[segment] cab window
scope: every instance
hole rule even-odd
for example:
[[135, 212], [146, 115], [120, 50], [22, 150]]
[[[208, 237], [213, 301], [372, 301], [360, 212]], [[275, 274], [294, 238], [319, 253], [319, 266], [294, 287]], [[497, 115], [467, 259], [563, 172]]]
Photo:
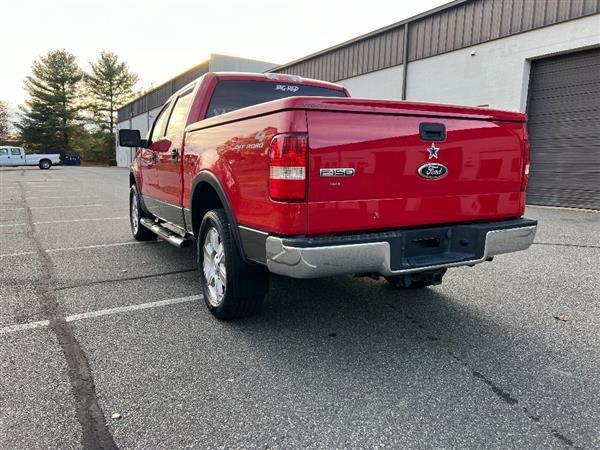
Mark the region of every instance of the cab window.
[[213, 94], [206, 116], [208, 118], [246, 107], [283, 98], [295, 96], [314, 96], [337, 97], [345, 97], [346, 93], [339, 89], [278, 81], [223, 80], [218, 83]]
[[150, 136], [150, 142], [155, 142], [161, 139], [164, 135], [164, 127], [168, 116], [168, 112], [170, 104], [170, 102], [168, 102], [159, 113], [154, 122]]
[[21, 152], [19, 148], [11, 148], [11, 155], [14, 156], [20, 156], [21, 154]]
[[4, 148], [0, 148], [0, 156], [4, 156], [8, 155], [8, 149]]

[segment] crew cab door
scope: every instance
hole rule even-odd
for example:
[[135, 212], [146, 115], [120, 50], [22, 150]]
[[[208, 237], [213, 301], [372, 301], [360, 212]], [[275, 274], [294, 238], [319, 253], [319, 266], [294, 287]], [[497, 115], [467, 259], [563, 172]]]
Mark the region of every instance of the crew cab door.
[[12, 147], [6, 149], [6, 153], [2, 153], [2, 159], [1, 161], [2, 165], [13, 166], [21, 165], [25, 165], [24, 152], [21, 148]]
[[0, 166], [4, 166], [8, 165], [10, 160], [9, 157], [9, 149], [7, 148], [0, 148]]
[[164, 138], [166, 124], [172, 102], [168, 102], [163, 107], [157, 116], [153, 124], [149, 134], [149, 148], [142, 148], [140, 152], [139, 163], [141, 175], [141, 184], [140, 189], [146, 206], [152, 214], [158, 214], [159, 209], [156, 200], [159, 196], [159, 189], [157, 174], [157, 165], [160, 154], [168, 151], [169, 145], [168, 141]]
[[193, 87], [176, 97], [166, 127], [164, 140], [167, 150], [158, 154], [156, 166], [159, 190], [156, 198], [159, 202], [160, 211], [155, 214], [170, 222], [183, 227], [182, 190], [183, 133], [187, 123], [188, 115], [193, 98]]

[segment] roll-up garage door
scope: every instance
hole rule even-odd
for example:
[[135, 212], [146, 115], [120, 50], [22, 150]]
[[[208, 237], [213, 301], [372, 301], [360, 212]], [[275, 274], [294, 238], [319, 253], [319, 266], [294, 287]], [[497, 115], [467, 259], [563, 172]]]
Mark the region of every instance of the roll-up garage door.
[[531, 166], [527, 197], [528, 204], [548, 205], [600, 209], [600, 49], [594, 49], [532, 61], [528, 101], [529, 129], [531, 148]]

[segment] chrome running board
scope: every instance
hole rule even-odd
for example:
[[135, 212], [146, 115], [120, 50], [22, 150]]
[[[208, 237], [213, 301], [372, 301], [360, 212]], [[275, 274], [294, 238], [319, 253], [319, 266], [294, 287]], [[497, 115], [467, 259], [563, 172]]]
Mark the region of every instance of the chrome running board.
[[140, 224], [154, 233], [159, 237], [169, 243], [177, 247], [181, 248], [186, 247], [192, 243], [192, 239], [187, 237], [183, 237], [179, 235], [167, 228], [149, 218], [140, 218]]

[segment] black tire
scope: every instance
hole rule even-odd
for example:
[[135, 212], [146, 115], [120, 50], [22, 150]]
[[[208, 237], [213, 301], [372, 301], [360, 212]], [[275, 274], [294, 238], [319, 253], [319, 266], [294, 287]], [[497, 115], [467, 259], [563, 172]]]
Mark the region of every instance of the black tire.
[[47, 159], [43, 159], [39, 161], [38, 165], [40, 169], [45, 170], [49, 170], [52, 165], [52, 164], [51, 160]]
[[386, 281], [395, 287], [406, 289], [420, 289], [435, 285], [441, 284], [443, 277], [447, 270], [448, 269], [443, 269], [435, 271], [403, 275], [389, 276], [385, 277]]
[[[199, 229], [197, 243], [197, 258], [203, 295], [206, 305], [211, 313], [220, 320], [231, 320], [252, 315], [260, 310], [269, 287], [269, 274], [266, 268], [256, 265], [250, 265], [243, 260], [240, 251], [233, 238], [227, 218], [223, 209], [215, 209], [206, 213]], [[212, 228], [218, 235], [218, 247], [224, 255], [224, 264], [221, 257], [216, 267], [225, 267], [225, 284], [220, 277], [221, 273], [219, 270], [219, 284], [225, 289], [219, 289], [221, 298], [215, 297], [214, 292], [217, 286], [212, 286], [215, 276], [211, 277], [210, 287], [205, 272], [205, 241]], [[212, 266], [215, 266], [216, 255], [210, 255]], [[206, 268], [210, 273], [210, 265]], [[217, 270], [211, 273], [216, 274]]]
[[[146, 228], [140, 223], [140, 219], [149, 216], [143, 212], [138, 192], [136, 186], [132, 185], [130, 189], [129, 215], [131, 230], [134, 238], [139, 241], [148, 241], [155, 240], [157, 236], [150, 230]], [[134, 205], [137, 209], [137, 227], [134, 222]]]

